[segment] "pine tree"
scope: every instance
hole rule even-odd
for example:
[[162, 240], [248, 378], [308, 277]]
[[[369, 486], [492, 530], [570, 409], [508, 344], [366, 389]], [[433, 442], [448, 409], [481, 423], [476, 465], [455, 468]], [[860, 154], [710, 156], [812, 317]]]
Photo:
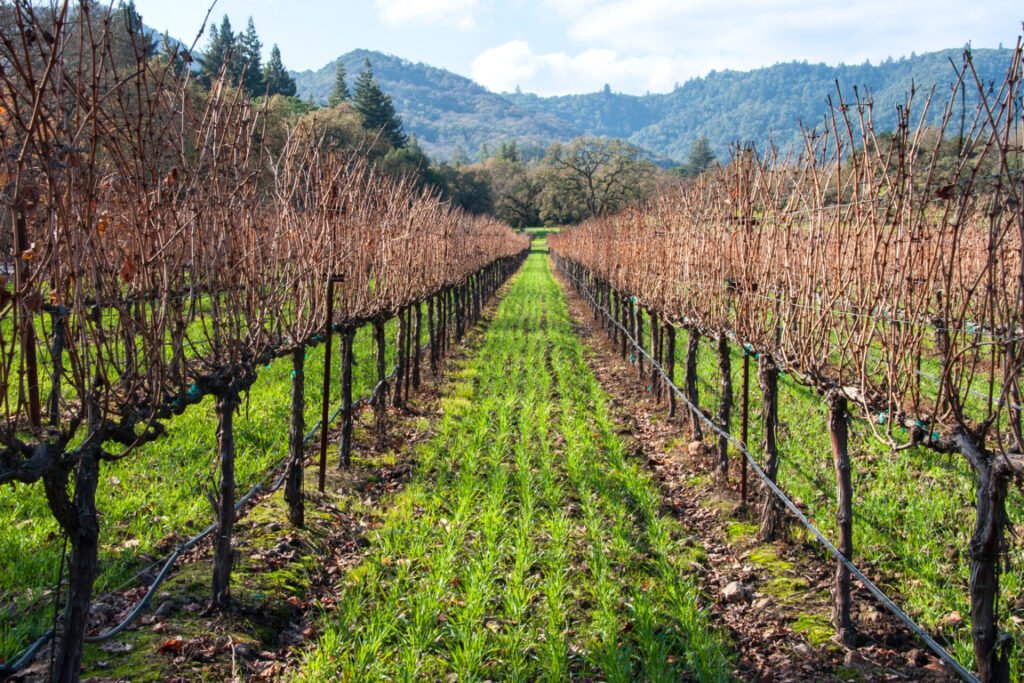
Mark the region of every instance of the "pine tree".
[[187, 51], [170, 37], [169, 33], [165, 31], [161, 38], [161, 43], [159, 51], [168, 61], [175, 73], [179, 76], [183, 75], [187, 67], [186, 57]]
[[262, 44], [256, 32], [253, 19], [249, 17], [246, 31], [237, 37], [237, 43], [239, 70], [241, 77], [241, 83], [247, 93], [253, 96], [262, 94], [264, 89], [264, 83], [261, 60]]
[[340, 57], [337, 61], [335, 85], [331, 94], [328, 99], [328, 106], [334, 107], [341, 103], [350, 99], [351, 95], [345, 80], [346, 74], [344, 63]]
[[111, 29], [110, 35], [112, 54], [117, 65], [135, 68], [140, 60], [146, 60], [155, 55], [158, 49], [156, 39], [145, 27], [133, 0], [126, 3], [120, 2], [111, 16]]
[[357, 79], [353, 102], [354, 107], [361, 116], [363, 127], [368, 130], [381, 132], [382, 137], [393, 147], [398, 148], [406, 146], [407, 139], [402, 129], [402, 122], [395, 111], [391, 98], [382, 91], [374, 78], [371, 64], [367, 58], [364, 64], [364, 68]]
[[690, 150], [687, 157], [687, 169], [690, 175], [695, 176], [699, 175], [715, 164], [716, 157], [712, 149], [706, 136], [701, 136], [695, 141]]
[[278, 46], [274, 44], [271, 50], [270, 57], [264, 68], [263, 77], [266, 90], [268, 95], [279, 94], [290, 97], [295, 95], [297, 91], [296, 83], [284, 67]]
[[208, 82], [219, 79], [227, 64], [226, 74], [231, 82], [237, 82], [235, 69], [233, 64], [236, 60], [236, 45], [237, 39], [233, 31], [229, 18], [225, 14], [219, 28], [215, 25], [211, 26], [210, 33], [210, 39], [204, 55], [200, 60], [202, 78]]

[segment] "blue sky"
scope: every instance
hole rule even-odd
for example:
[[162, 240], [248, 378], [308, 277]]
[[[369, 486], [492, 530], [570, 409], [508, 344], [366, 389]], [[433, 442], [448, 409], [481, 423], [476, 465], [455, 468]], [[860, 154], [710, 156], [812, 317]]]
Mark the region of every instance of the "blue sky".
[[[749, 69], [795, 59], [834, 64], [880, 60], [971, 43], [976, 47], [1012, 46], [1021, 30], [1024, 8], [1019, 0], [816, 0], [508, 0], [366, 0], [351, 2], [304, 0], [217, 0], [210, 20], [218, 22], [227, 13], [237, 31], [251, 15], [266, 49], [276, 42], [289, 69], [317, 69], [350, 49], [367, 48], [449, 69], [499, 92], [516, 89], [545, 95], [597, 91], [607, 82], [616, 91], [636, 94], [670, 91], [674, 85], [718, 69]], [[210, 6], [210, 0], [135, 0], [146, 24], [192, 43]]]

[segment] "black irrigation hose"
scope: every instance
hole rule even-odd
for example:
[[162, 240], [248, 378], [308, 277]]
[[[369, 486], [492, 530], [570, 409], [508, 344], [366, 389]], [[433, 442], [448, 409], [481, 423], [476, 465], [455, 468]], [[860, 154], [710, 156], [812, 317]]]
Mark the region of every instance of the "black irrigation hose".
[[[182, 555], [201, 541], [216, 529], [216, 524], [211, 524], [200, 533], [179, 545], [177, 549], [168, 557], [159, 573], [145, 595], [121, 622], [107, 631], [98, 635], [86, 637], [86, 642], [99, 642], [112, 638], [130, 625], [146, 607]], [[32, 644], [11, 664], [0, 664], [0, 675], [12, 675], [29, 664], [38, 652], [54, 636], [55, 630], [51, 629]], [[371, 395], [362, 397], [353, 402], [351, 409], [355, 410], [374, 401], [390, 380], [394, 379], [398, 372], [397, 366], [384, 379], [376, 385]], [[256, 483], [235, 505], [235, 510], [239, 511], [258, 493], [264, 490], [262, 483]], [[307, 444], [318, 432], [322, 424], [320, 419], [303, 438], [303, 445]], [[278, 490], [285, 480], [286, 473], [282, 473], [277, 480], [267, 491], [272, 493]], [[343, 408], [339, 408], [328, 419], [329, 425], [341, 414]], [[285, 459], [283, 458], [270, 467], [271, 471], [277, 469]], [[428, 350], [431, 344], [427, 342], [420, 346], [420, 351]], [[146, 569], [151, 568], [159, 563], [155, 563]]]
[[736, 449], [742, 453], [754, 471], [791, 514], [841, 563], [845, 566], [876, 599], [927, 645], [929, 649], [956, 672], [962, 679], [971, 683], [978, 683], [979, 679], [937, 642], [835, 547], [778, 486], [768, 478], [748, 449], [728, 432], [722, 429], [689, 401], [686, 395], [674, 383], [665, 371], [635, 339], [632, 334], [615, 319], [606, 308], [597, 302], [580, 280], [567, 271], [560, 259], [556, 259], [560, 271], [575, 282], [594, 306], [605, 314], [607, 318], [623, 332], [637, 350], [649, 359], [652, 365], [667, 382], [669, 387], [688, 408], [693, 413], [700, 417], [713, 431], [730, 442]]
[[[105, 632], [84, 638], [86, 642], [102, 642], [115, 636], [131, 625], [148, 605], [181, 556], [200, 542], [216, 529], [216, 523], [212, 523], [198, 534], [179, 545], [164, 562], [161, 570], [143, 597], [121, 622]], [[45, 645], [54, 637], [55, 629], [50, 629], [27, 648], [13, 662], [0, 664], [0, 676], [10, 676], [25, 668]], [[236, 511], [240, 510], [256, 495], [262, 491], [276, 492], [283, 483], [286, 475], [282, 473], [270, 488], [264, 489], [262, 482], [255, 484], [234, 506]], [[372, 402], [378, 395], [385, 383], [393, 379], [399, 370], [396, 366], [386, 377], [384, 381], [377, 384], [370, 396], [361, 397], [352, 404], [352, 411]], [[323, 420], [317, 422], [303, 438], [303, 445], [307, 444], [319, 431]], [[343, 408], [337, 408], [328, 421], [329, 426], [341, 413]], [[270, 467], [271, 471], [277, 469], [285, 459], [281, 459]], [[429, 343], [421, 345], [421, 351], [429, 348]]]
[[[104, 633], [86, 637], [86, 642], [99, 642], [112, 638], [129, 626], [148, 605], [181, 556], [215, 530], [217, 525], [213, 523], [195, 536], [179, 545], [163, 564], [162, 569], [143, 597], [121, 622]], [[11, 663], [0, 663], [0, 676], [10, 676], [25, 668], [34, 658], [40, 649], [54, 637], [55, 629], [50, 629], [27, 648]], [[352, 403], [352, 411], [374, 401], [387, 383], [397, 375], [399, 367], [395, 367], [383, 380], [377, 384], [369, 397], [362, 397]], [[235, 511], [240, 510], [258, 493], [264, 490], [262, 483], [256, 483], [235, 505]], [[322, 424], [320, 419], [303, 438], [303, 445], [307, 444], [318, 432]], [[277, 480], [267, 491], [276, 492], [284, 482], [286, 473], [282, 473]], [[328, 418], [328, 426], [340, 415], [343, 409], [339, 408]], [[271, 472], [279, 467], [285, 458], [283, 458], [270, 467]], [[431, 343], [427, 342], [420, 346], [421, 351], [428, 349]], [[146, 568], [152, 568], [159, 563], [155, 563]], [[509, 279], [511, 273], [503, 279]], [[140, 576], [142, 571], [134, 576]]]

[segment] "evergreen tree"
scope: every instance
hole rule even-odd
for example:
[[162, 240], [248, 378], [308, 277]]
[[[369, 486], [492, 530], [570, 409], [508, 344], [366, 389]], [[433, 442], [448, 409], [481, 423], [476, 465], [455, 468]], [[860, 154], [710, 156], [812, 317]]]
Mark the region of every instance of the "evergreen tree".
[[341, 103], [350, 99], [351, 95], [345, 80], [346, 74], [344, 63], [340, 57], [337, 61], [335, 83], [331, 94], [328, 99], [328, 105], [334, 107]]
[[239, 70], [241, 78], [241, 84], [248, 93], [253, 96], [262, 94], [264, 89], [261, 52], [262, 44], [256, 32], [253, 19], [249, 17], [246, 31], [238, 36], [237, 43]]
[[379, 131], [384, 139], [393, 147], [399, 148], [406, 145], [407, 139], [402, 129], [402, 122], [395, 111], [391, 98], [382, 91], [374, 78], [371, 64], [367, 58], [363, 70], [357, 78], [353, 102], [355, 108], [362, 118], [363, 127], [368, 130]]
[[470, 160], [465, 149], [460, 143], [456, 143], [452, 154], [451, 165], [457, 168], [461, 166], [469, 164]]
[[717, 160], [706, 136], [702, 136], [695, 141], [690, 150], [687, 159], [687, 169], [690, 175], [695, 176], [699, 175], [715, 164]]
[[264, 68], [263, 77], [266, 90], [268, 95], [279, 94], [290, 97], [295, 95], [297, 91], [296, 83], [284, 67], [278, 46], [274, 44], [271, 50], [270, 58]]
[[515, 140], [512, 140], [501, 143], [498, 154], [498, 158], [505, 161], [514, 162], [518, 162], [522, 160]]
[[219, 78], [227, 65], [226, 73], [230, 80], [234, 80], [234, 70], [232, 64], [234, 60], [237, 39], [233, 31], [229, 18], [225, 14], [219, 28], [215, 25], [211, 26], [210, 33], [210, 39], [204, 55], [200, 60], [201, 74], [204, 80], [209, 83]]
[[180, 46], [170, 37], [169, 33], [165, 31], [161, 38], [160, 52], [167, 60], [177, 75], [180, 76], [184, 74], [187, 67], [187, 63], [186, 58], [187, 52], [184, 47]]
[[157, 54], [158, 48], [155, 37], [146, 31], [141, 17], [138, 13], [133, 0], [126, 3], [119, 3], [117, 8], [112, 15], [110, 38], [113, 56], [115, 61], [118, 65], [127, 65], [132, 69], [140, 61], [144, 61]]

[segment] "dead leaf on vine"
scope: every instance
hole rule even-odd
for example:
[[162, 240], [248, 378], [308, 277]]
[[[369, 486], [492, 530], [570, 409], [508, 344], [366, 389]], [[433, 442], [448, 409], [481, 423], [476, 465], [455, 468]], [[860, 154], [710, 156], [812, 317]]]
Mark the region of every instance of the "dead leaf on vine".
[[125, 259], [124, 264], [120, 272], [121, 279], [125, 282], [131, 282], [136, 276], [138, 271], [134, 261], [131, 256], [131, 255], [125, 252]]
[[104, 213], [99, 218], [97, 225], [97, 231], [99, 235], [104, 235], [108, 228], [109, 224], [109, 219], [108, 215]]

